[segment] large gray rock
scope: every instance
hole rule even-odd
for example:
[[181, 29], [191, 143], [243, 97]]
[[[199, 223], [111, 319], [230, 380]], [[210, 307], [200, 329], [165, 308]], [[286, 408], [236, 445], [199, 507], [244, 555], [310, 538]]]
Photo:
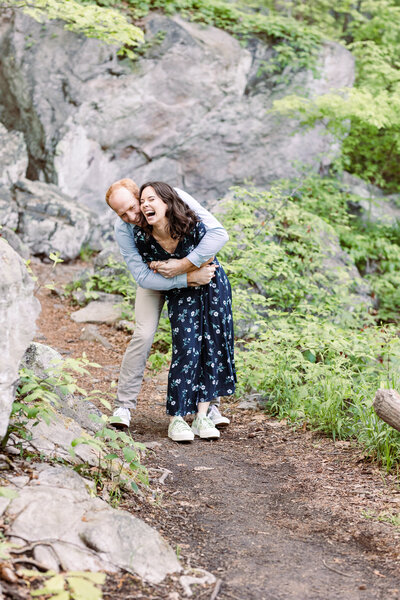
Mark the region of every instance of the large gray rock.
[[[90, 417], [95, 415], [101, 419], [102, 413], [93, 403], [78, 395], [66, 393], [58, 386], [53, 389], [57, 397], [57, 404], [53, 406], [58, 414], [50, 425], [43, 423], [39, 425], [32, 426], [32, 434], [31, 445], [37, 449], [49, 455], [59, 455], [63, 458], [70, 459], [70, 445], [72, 440], [86, 434], [82, 429], [92, 432], [98, 431], [102, 425], [95, 419]], [[55, 374], [59, 368], [63, 366], [64, 360], [59, 352], [48, 346], [37, 342], [32, 342], [27, 349], [21, 361], [21, 366], [32, 370], [36, 376], [44, 379]], [[93, 456], [97, 460], [97, 453], [93, 452], [89, 446], [78, 446], [77, 451], [77, 457], [93, 463]]]
[[386, 196], [380, 188], [366, 182], [355, 176], [348, 173], [343, 173], [342, 180], [345, 188], [357, 197], [351, 199], [350, 206], [354, 213], [361, 218], [362, 222], [385, 225], [392, 227], [400, 222], [400, 194]]
[[89, 482], [67, 468], [43, 465], [38, 468], [38, 478], [26, 483], [25, 477], [19, 486], [18, 478], [14, 478], [13, 485], [18, 489], [18, 496], [9, 502], [5, 509], [9, 525], [8, 532], [9, 536], [20, 536], [29, 543], [43, 541], [43, 545], [35, 544], [34, 557], [50, 569], [69, 571], [102, 571], [115, 572], [121, 569], [137, 575], [147, 582], [158, 583], [169, 573], [179, 572], [181, 568], [174, 552], [155, 530], [136, 517], [125, 511], [113, 509], [102, 500], [91, 495], [88, 490], [91, 486]]
[[19, 218], [18, 211], [18, 207], [13, 199], [10, 191], [7, 186], [0, 185], [0, 225], [3, 227], [7, 227], [13, 230], [17, 229]]
[[[150, 41], [160, 31], [165, 32], [165, 38], [131, 68], [119, 66], [113, 50], [94, 40], [88, 40], [65, 31], [58, 24], [50, 23], [44, 28], [19, 13], [0, 25], [0, 83], [5, 92], [0, 103], [0, 116], [8, 126], [24, 131], [30, 155], [30, 176], [57, 183], [64, 192], [98, 211], [104, 211], [104, 193], [112, 180], [129, 175], [141, 182], [147, 179], [165, 179], [190, 191], [204, 201], [223, 195], [230, 186], [250, 179], [260, 187], [279, 177], [293, 175], [296, 171], [292, 161], [300, 161], [318, 169], [331, 160], [337, 149], [323, 132], [323, 125], [307, 132], [295, 132], [296, 123], [280, 119], [268, 113], [274, 99], [303, 87], [310, 96], [353, 84], [354, 62], [350, 53], [337, 44], [326, 44], [321, 53], [319, 78], [307, 73], [296, 75], [291, 85], [276, 87], [270, 76], [258, 77], [258, 63], [271, 58], [271, 49], [257, 41], [247, 50], [226, 32], [154, 14], [147, 19], [146, 25]], [[27, 52], [25, 48], [27, 34], [35, 41]]]
[[8, 131], [0, 122], [0, 184], [9, 187], [19, 179], [25, 176], [28, 165], [28, 156], [23, 134], [16, 131]]
[[[64, 416], [61, 412], [56, 412], [48, 424], [42, 420], [35, 424], [35, 420], [30, 420], [25, 427], [30, 434], [28, 439], [21, 442], [24, 448], [52, 459], [60, 459], [73, 464], [80, 464], [83, 462], [93, 466], [98, 465], [99, 459], [99, 450], [92, 447], [89, 442], [92, 438], [74, 419]], [[88, 440], [75, 446], [73, 455], [71, 452], [72, 448], [72, 442], [78, 438]]]
[[12, 248], [25, 260], [28, 260], [30, 256], [30, 252], [27, 246], [23, 243], [18, 235], [11, 229], [3, 226], [0, 230], [0, 237], [7, 241]]
[[39, 256], [47, 256], [52, 252], [58, 251], [62, 259], [69, 260], [77, 257], [83, 245], [87, 243], [90, 237], [93, 224], [93, 217], [89, 210], [64, 194], [55, 186], [37, 181], [21, 180], [12, 189], [19, 213], [18, 232], [21, 239], [29, 248], [32, 254]]
[[21, 259], [8, 243], [0, 238], [0, 354], [1, 358], [0, 365], [0, 441], [4, 436], [7, 430], [11, 408], [14, 399], [16, 380], [17, 382], [19, 364], [24, 353], [35, 333], [35, 321], [40, 311], [39, 301], [33, 297], [33, 289], [34, 285]]
[[103, 323], [112, 324], [122, 318], [123, 310], [122, 303], [116, 304], [112, 302], [92, 301], [85, 307], [76, 311], [71, 314], [71, 319], [78, 323]]

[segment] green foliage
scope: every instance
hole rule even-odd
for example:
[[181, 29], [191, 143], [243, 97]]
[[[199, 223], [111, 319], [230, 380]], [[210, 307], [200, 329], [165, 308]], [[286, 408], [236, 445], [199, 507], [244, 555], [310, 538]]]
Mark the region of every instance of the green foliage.
[[[342, 166], [361, 177], [390, 191], [400, 190], [400, 176], [398, 167], [400, 155], [400, 7], [396, 0], [361, 0], [356, 5], [351, 2], [339, 2], [333, 11], [326, 0], [318, 0], [313, 3], [293, 2], [294, 18], [306, 17], [307, 22], [319, 27], [328, 35], [346, 44], [356, 58], [356, 87], [310, 99], [290, 96], [275, 102], [275, 110], [284, 115], [300, 117], [302, 126], [309, 127], [320, 121], [342, 142]], [[312, 9], [316, 4], [319, 10]]]
[[[18, 493], [14, 490], [7, 487], [0, 487], [0, 497], [2, 497], [10, 499], [16, 498], [18, 495]], [[0, 558], [1, 556], [1, 551], [0, 553]]]
[[43, 574], [39, 574], [35, 571], [24, 570], [24, 575], [36, 579], [40, 577], [46, 579], [44, 587], [31, 591], [32, 598], [45, 596], [52, 600], [101, 600], [103, 597], [101, 590], [98, 586], [102, 586], [105, 582], [106, 576], [104, 573], [92, 572], [71, 572], [57, 574], [51, 571]]
[[170, 323], [167, 314], [165, 307], [162, 312], [157, 331], [155, 336], [151, 354], [148, 359], [148, 366], [155, 372], [162, 370], [163, 368], [167, 366], [171, 358], [171, 354], [172, 340]]
[[[144, 445], [134, 441], [130, 434], [113, 428], [112, 424], [119, 420], [115, 417], [100, 416], [92, 414], [91, 419], [102, 427], [93, 435], [86, 435], [73, 440], [70, 452], [74, 456], [76, 447], [81, 444], [88, 445], [97, 452], [98, 460], [96, 469], [88, 469], [86, 464], [79, 465], [76, 470], [94, 479], [99, 492], [107, 482], [107, 491], [111, 502], [114, 506], [118, 505], [123, 491], [131, 489], [137, 493], [140, 484], [148, 486], [148, 476], [147, 469], [140, 463], [141, 453], [145, 451]], [[107, 408], [111, 408], [109, 404], [100, 399]]]
[[83, 244], [80, 250], [79, 255], [80, 259], [85, 262], [90, 262], [97, 253], [97, 251], [92, 249], [89, 245], [85, 244]]
[[110, 257], [106, 266], [87, 276], [77, 279], [73, 283], [66, 286], [66, 290], [70, 292], [74, 290], [84, 291], [88, 301], [97, 298], [96, 292], [100, 291], [112, 294], [120, 294], [128, 303], [132, 303], [135, 297], [136, 291], [136, 284], [130, 272], [125, 264], [117, 262]]
[[397, 228], [363, 223], [352, 215], [349, 207], [358, 201], [337, 179], [305, 175], [297, 182], [284, 182], [267, 192], [236, 190], [234, 199], [223, 204], [221, 218], [229, 231], [231, 240], [219, 256], [229, 275], [233, 288], [235, 325], [241, 339], [237, 351], [239, 393], [261, 392], [267, 410], [298, 425], [304, 424], [339, 439], [355, 438], [369, 455], [391, 470], [400, 463], [400, 434], [377, 417], [371, 404], [378, 387], [398, 388], [400, 381], [400, 342], [396, 327], [377, 325], [363, 304], [357, 306], [351, 283], [340, 273], [332, 276], [332, 269], [320, 270], [324, 255], [329, 248], [329, 238], [342, 243], [363, 273], [373, 265], [377, 272], [366, 276], [379, 303], [377, 318], [381, 321], [398, 313], [400, 299], [394, 287], [388, 292], [385, 276], [395, 278], [399, 269], [400, 236]]
[[[136, 285], [129, 271], [125, 265], [121, 263], [117, 263], [111, 258], [106, 266], [92, 274], [88, 277], [74, 281], [72, 285], [67, 286], [67, 291], [80, 290], [84, 291], [86, 300], [95, 300], [98, 296], [98, 291], [121, 294], [125, 300], [126, 304], [123, 316], [129, 320], [133, 320], [134, 312], [132, 306], [136, 291]], [[153, 348], [148, 360], [149, 367], [155, 372], [159, 371], [168, 364], [170, 359], [171, 337], [170, 325], [165, 309], [160, 319], [159, 326], [154, 341]]]
[[[8, 542], [3, 539], [0, 539], [0, 560], [6, 560], [10, 559], [10, 552], [12, 548], [16, 547], [15, 543]], [[1, 534], [1, 537], [3, 537], [3, 534]]]
[[400, 459], [400, 434], [377, 417], [372, 407], [372, 400], [378, 387], [398, 387], [400, 383], [400, 341], [394, 328], [367, 327], [360, 329], [343, 328], [327, 320], [297, 313], [282, 316], [267, 324], [255, 340], [248, 342], [239, 354], [240, 387], [242, 391], [255, 390], [262, 393], [268, 410], [281, 418], [287, 418], [297, 424], [307, 423], [311, 427], [339, 439], [355, 437], [370, 455], [377, 458], [389, 471]]
[[257, 330], [257, 316], [267, 316], [271, 310], [293, 311], [299, 309], [311, 314], [334, 315], [349, 320], [352, 316], [343, 310], [352, 302], [353, 283], [343, 269], [330, 270], [322, 267], [327, 255], [326, 247], [338, 240], [332, 226], [299, 205], [299, 190], [278, 186], [267, 192], [236, 189], [234, 199], [227, 202], [222, 206], [224, 225], [230, 233], [231, 243], [224, 248], [219, 255], [226, 269], [235, 292], [234, 304], [238, 321], [252, 322]]
[[100, 367], [95, 363], [90, 363], [84, 355], [81, 359], [75, 359], [69, 358], [63, 361], [55, 362], [46, 372], [41, 375], [36, 374], [32, 369], [22, 368], [19, 373], [20, 377], [15, 401], [13, 404], [11, 414], [12, 418], [6, 435], [2, 441], [2, 446], [5, 446], [11, 433], [15, 433], [19, 437], [23, 439], [29, 439], [30, 433], [25, 427], [30, 420], [34, 425], [43, 419], [48, 425], [54, 417], [56, 409], [60, 401], [60, 396], [70, 394], [79, 394], [87, 398], [92, 399], [76, 382], [76, 374], [83, 374], [90, 375], [87, 367]]
[[77, 279], [65, 287], [67, 294], [71, 294], [74, 290], [79, 291], [83, 291], [86, 301], [96, 300], [99, 297], [98, 292], [103, 292], [113, 294], [120, 294], [122, 297], [123, 308], [122, 309], [122, 318], [131, 320], [133, 317], [133, 304], [136, 293], [136, 284], [131, 274], [125, 264], [121, 263], [117, 263], [114, 259], [110, 258], [107, 265], [91, 274]]
[[377, 513], [370, 511], [364, 511], [363, 514], [367, 519], [371, 519], [390, 524], [397, 528], [400, 528], [400, 513], [392, 513], [388, 511], [384, 511]]
[[[85, 358], [77, 359], [69, 358], [55, 363], [42, 375], [35, 374], [33, 370], [25, 368], [21, 369], [17, 398], [13, 405], [11, 422], [3, 442], [4, 446], [12, 432], [22, 439], [29, 439], [31, 435], [27, 426], [28, 422], [33, 422], [33, 426], [42, 420], [49, 424], [55, 416], [61, 397], [70, 394], [80, 396], [82, 400], [100, 402], [107, 410], [111, 410], [111, 405], [100, 390], [94, 390], [89, 394], [76, 383], [76, 374], [90, 376], [89, 368], [101, 367]], [[87, 433], [71, 443], [71, 455], [75, 457], [75, 447], [80, 444], [90, 445], [96, 452], [98, 457], [97, 469], [93, 469], [84, 464], [78, 465], [76, 469], [93, 478], [100, 490], [108, 481], [108, 491], [111, 502], [117, 504], [123, 490], [128, 488], [138, 491], [138, 484], [148, 485], [147, 470], [140, 463], [140, 453], [146, 449], [143, 445], [135, 442], [130, 435], [122, 431], [117, 431], [110, 427], [116, 418], [93, 414], [89, 417], [100, 426], [94, 435]]]
[[[28, 0], [6, 0], [6, 6], [21, 10], [42, 24], [48, 20], [60, 20], [64, 21], [66, 29], [91, 38], [97, 38], [108, 44], [113, 44], [127, 48], [135, 47], [144, 41], [143, 30], [129, 23], [122, 13], [112, 8], [105, 8], [92, 4], [85, 6], [74, 0], [36, 0], [32, 3]], [[127, 50], [128, 56], [133, 56], [133, 51]]]
[[313, 27], [294, 19], [289, 19], [278, 14], [259, 14], [244, 7], [226, 0], [128, 0], [115, 3], [110, 0], [84, 0], [85, 4], [95, 2], [103, 6], [110, 6], [129, 7], [133, 20], [141, 19], [153, 10], [162, 10], [166, 15], [180, 14], [183, 18], [208, 25], [212, 25], [225, 30], [236, 36], [244, 42], [255, 35], [268, 43], [274, 43], [275, 57], [270, 66], [270, 72], [275, 73], [282, 73], [283, 69], [288, 67], [292, 70], [313, 66], [321, 43], [321, 37], [318, 31]]

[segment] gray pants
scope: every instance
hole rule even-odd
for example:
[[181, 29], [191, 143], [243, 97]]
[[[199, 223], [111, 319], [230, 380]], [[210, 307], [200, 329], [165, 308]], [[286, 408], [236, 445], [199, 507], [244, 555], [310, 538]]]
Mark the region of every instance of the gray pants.
[[[141, 288], [138, 285], [135, 304], [135, 328], [133, 336], [125, 352], [121, 366], [117, 393], [116, 406], [131, 409], [136, 409], [137, 399], [142, 383], [146, 363], [158, 325], [161, 312], [165, 299], [163, 292]], [[212, 400], [212, 404], [219, 406], [219, 398]]]

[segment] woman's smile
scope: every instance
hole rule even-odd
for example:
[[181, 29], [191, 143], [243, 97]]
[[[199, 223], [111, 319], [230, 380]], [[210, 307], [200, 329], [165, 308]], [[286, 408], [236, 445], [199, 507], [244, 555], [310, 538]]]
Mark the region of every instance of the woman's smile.
[[167, 204], [159, 197], [150, 185], [143, 190], [140, 200], [140, 209], [147, 221], [151, 225], [161, 225], [166, 218]]

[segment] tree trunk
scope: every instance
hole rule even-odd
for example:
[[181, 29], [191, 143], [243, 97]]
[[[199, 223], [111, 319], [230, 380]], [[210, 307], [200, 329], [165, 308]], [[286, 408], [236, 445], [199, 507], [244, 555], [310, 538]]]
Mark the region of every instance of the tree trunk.
[[374, 409], [377, 415], [383, 420], [394, 428], [400, 431], [400, 394], [394, 389], [386, 390], [388, 389], [379, 389], [377, 390], [373, 404]]

